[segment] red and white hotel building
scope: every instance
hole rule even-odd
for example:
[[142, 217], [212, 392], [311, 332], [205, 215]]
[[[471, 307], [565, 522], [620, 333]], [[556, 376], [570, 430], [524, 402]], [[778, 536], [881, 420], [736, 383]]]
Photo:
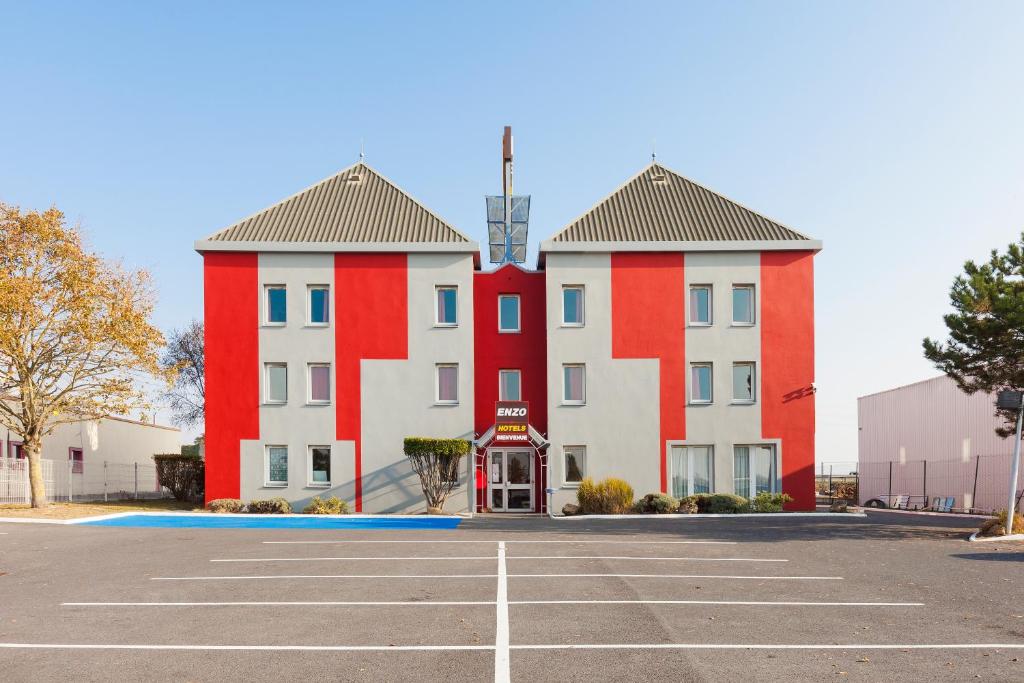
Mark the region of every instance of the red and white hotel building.
[[[481, 270], [479, 246], [362, 162], [195, 244], [204, 259], [206, 344], [206, 499], [283, 497], [300, 506], [314, 496], [338, 495], [363, 513], [423, 510], [423, 493], [401, 450], [405, 436], [459, 437], [474, 441], [476, 452], [448, 502], [448, 511], [466, 510], [474, 499], [478, 510], [546, 512], [549, 486], [556, 509], [573, 500], [580, 478], [622, 477], [643, 493], [784, 491], [795, 497], [791, 509], [814, 509], [814, 354], [813, 257], [822, 244], [653, 163], [540, 246], [537, 270], [506, 265], [491, 271]], [[525, 401], [529, 407], [528, 440], [510, 444], [494, 439], [497, 401]]]

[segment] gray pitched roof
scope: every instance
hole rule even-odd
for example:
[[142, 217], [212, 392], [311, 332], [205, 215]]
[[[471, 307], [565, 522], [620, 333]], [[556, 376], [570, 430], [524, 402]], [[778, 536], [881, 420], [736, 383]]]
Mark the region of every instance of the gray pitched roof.
[[303, 245], [357, 244], [362, 245], [403, 243], [450, 244], [476, 248], [476, 243], [447, 223], [362, 161], [228, 227], [197, 243], [197, 249], [231, 248], [228, 243], [267, 244], [282, 244], [292, 248]]
[[820, 248], [820, 244], [805, 235], [763, 216], [656, 163], [652, 163], [591, 209], [568, 225], [550, 239], [549, 243], [596, 242], [715, 242], [810, 241]]

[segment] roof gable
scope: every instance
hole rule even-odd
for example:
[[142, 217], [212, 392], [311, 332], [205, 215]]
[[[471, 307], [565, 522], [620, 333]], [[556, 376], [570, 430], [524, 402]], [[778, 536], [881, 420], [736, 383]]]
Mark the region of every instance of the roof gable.
[[809, 237], [755, 212], [656, 163], [652, 163], [587, 212], [569, 224], [550, 239], [551, 243], [590, 242], [709, 242], [812, 241]]
[[216, 233], [199, 243], [207, 249], [229, 248], [227, 243], [248, 243], [294, 245], [428, 243], [456, 244], [475, 247], [475, 243], [362, 161]]

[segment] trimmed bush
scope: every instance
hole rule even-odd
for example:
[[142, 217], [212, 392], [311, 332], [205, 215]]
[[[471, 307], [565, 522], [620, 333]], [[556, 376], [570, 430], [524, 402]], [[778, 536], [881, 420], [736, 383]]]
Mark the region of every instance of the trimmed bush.
[[671, 514], [676, 512], [679, 506], [678, 499], [663, 493], [649, 493], [644, 496], [635, 503], [633, 507], [633, 511], [640, 514]]
[[[458, 481], [463, 458], [471, 452], [471, 442], [464, 439], [408, 437], [404, 439], [403, 450], [413, 470], [419, 477], [429, 514], [440, 514], [447, 498]], [[433, 507], [437, 512], [430, 512]]]
[[244, 503], [239, 499], [223, 498], [225, 499], [216, 499], [211, 501], [206, 505], [206, 509], [210, 512], [217, 513], [241, 513], [244, 509]]
[[156, 454], [152, 456], [156, 466], [157, 479], [160, 485], [167, 488], [172, 494], [176, 500], [200, 502], [204, 499], [205, 470], [203, 458], [177, 453], [169, 454]]
[[247, 512], [255, 514], [287, 514], [292, 512], [292, 508], [287, 500], [280, 497], [270, 499], [250, 501], [247, 507]]
[[349, 509], [347, 502], [333, 496], [323, 501], [319, 496], [313, 498], [307, 506], [303, 510], [303, 514], [349, 514]]
[[[980, 534], [984, 536], [998, 536], [1005, 535], [1005, 527], [1007, 519], [1007, 510], [1001, 510], [996, 512], [994, 517], [983, 522], [980, 527]], [[1024, 515], [1015, 512], [1012, 527], [1012, 534], [1024, 533]]]
[[793, 501], [792, 497], [785, 493], [778, 493], [774, 494], [763, 492], [756, 495], [754, 499], [749, 502], [749, 511], [759, 513], [775, 513], [782, 512], [784, 504]]
[[741, 496], [730, 494], [720, 494], [700, 493], [683, 499], [687, 506], [695, 505], [699, 514], [740, 514], [748, 511], [748, 501]]
[[577, 496], [581, 514], [620, 514], [627, 513], [632, 509], [634, 494], [633, 490], [625, 480], [614, 478], [607, 478], [595, 484], [589, 477], [581, 482], [577, 492]]
[[692, 496], [679, 500], [677, 510], [677, 514], [696, 514], [698, 511], [698, 506], [696, 501]]

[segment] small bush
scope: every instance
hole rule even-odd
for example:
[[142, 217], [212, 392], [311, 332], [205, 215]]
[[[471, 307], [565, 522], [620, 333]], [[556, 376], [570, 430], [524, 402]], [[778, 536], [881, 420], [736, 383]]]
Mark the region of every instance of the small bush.
[[250, 501], [247, 507], [247, 512], [255, 514], [287, 514], [292, 512], [291, 506], [286, 499], [279, 497], [270, 499]]
[[834, 488], [834, 497], [855, 501], [858, 495], [858, 489], [856, 481], [841, 481], [836, 484]]
[[696, 500], [691, 496], [679, 500], [677, 509], [677, 513], [682, 514], [696, 514], [698, 511], [698, 506]]
[[[994, 517], [983, 522], [980, 527], [980, 534], [984, 536], [996, 536], [1005, 535], [1005, 527], [1007, 519], [1007, 510], [1001, 510], [996, 512]], [[1024, 533], [1024, 515], [1015, 512], [1012, 527], [1012, 534]]]
[[318, 514], [322, 515], [329, 514], [336, 515], [349, 513], [349, 508], [347, 502], [342, 500], [335, 496], [329, 498], [325, 501], [318, 496], [313, 498], [307, 506], [303, 510], [303, 514]]
[[792, 497], [785, 493], [778, 493], [774, 494], [763, 492], [756, 495], [754, 499], [749, 502], [750, 512], [763, 513], [773, 513], [782, 512], [784, 504], [793, 501]]
[[739, 514], [748, 511], [748, 501], [741, 496], [730, 494], [699, 493], [685, 499], [687, 507], [695, 505], [699, 514]]
[[640, 514], [671, 514], [676, 512], [679, 506], [679, 500], [665, 493], [649, 493], [637, 501], [633, 507], [633, 511]]
[[634, 491], [626, 481], [615, 478], [607, 478], [595, 484], [589, 477], [582, 481], [577, 491], [577, 496], [581, 514], [621, 514], [629, 512], [633, 505]]
[[244, 509], [244, 503], [239, 499], [235, 499], [226, 498], [222, 499], [216, 499], [211, 501], [206, 505], [206, 509], [210, 512], [217, 513], [241, 513]]
[[152, 456], [156, 466], [157, 480], [161, 486], [166, 487], [172, 494], [176, 500], [185, 501], [201, 502], [204, 496], [205, 473], [204, 462], [202, 458], [174, 453], [169, 454], [156, 454]]

